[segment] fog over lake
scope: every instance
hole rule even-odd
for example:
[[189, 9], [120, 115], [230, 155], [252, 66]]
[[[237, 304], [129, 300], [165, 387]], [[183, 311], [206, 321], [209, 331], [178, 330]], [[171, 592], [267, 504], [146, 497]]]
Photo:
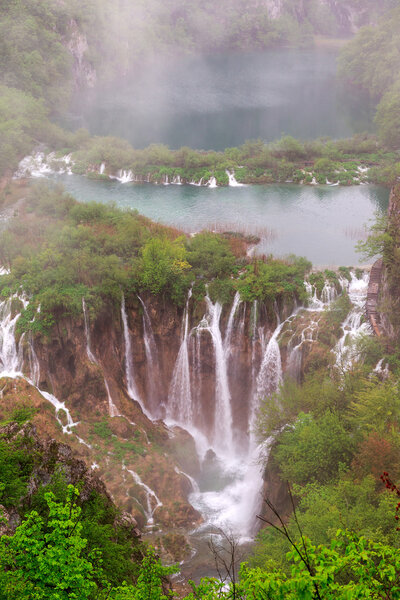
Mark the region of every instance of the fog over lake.
[[126, 138], [137, 148], [142, 148], [151, 143], [163, 143], [175, 149], [184, 146], [200, 149], [222, 149], [243, 144], [246, 140], [260, 138], [269, 142], [287, 133], [301, 139], [311, 139], [321, 136], [344, 137], [371, 128], [371, 115], [367, 101], [343, 89], [336, 76], [337, 54], [331, 50], [277, 49], [265, 51], [242, 53], [217, 54], [204, 57], [161, 58], [143, 63], [125, 77], [107, 88], [98, 87], [76, 98], [72, 122], [76, 125], [87, 126], [92, 134], [105, 135], [116, 135]]

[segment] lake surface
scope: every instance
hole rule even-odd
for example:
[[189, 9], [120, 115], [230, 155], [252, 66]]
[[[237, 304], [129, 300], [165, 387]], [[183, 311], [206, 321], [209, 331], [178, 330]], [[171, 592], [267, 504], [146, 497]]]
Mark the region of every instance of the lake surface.
[[331, 50], [277, 49], [257, 52], [220, 54], [204, 57], [186, 57], [145, 62], [127, 77], [106, 88], [97, 87], [76, 98], [71, 126], [87, 126], [93, 135], [115, 135], [128, 139], [135, 148], [142, 148], [151, 143], [164, 143], [172, 148], [187, 146], [198, 149], [210, 149], [221, 150], [227, 147], [240, 145], [249, 139], [260, 138], [269, 142], [287, 133], [303, 140], [327, 135], [336, 138], [348, 136], [372, 128], [371, 110], [366, 100], [343, 88], [336, 76], [337, 53]]
[[257, 251], [282, 256], [293, 253], [301, 256], [305, 256], [317, 266], [354, 265], [365, 262], [355, 251], [354, 246], [357, 240], [365, 237], [364, 225], [374, 218], [375, 212], [387, 211], [389, 190], [383, 187], [368, 185], [348, 187], [279, 185], [207, 188], [188, 185], [142, 185], [97, 181], [74, 175], [63, 175], [57, 177], [78, 201], [114, 202], [119, 207], [136, 209], [141, 213], [164, 224], [173, 225], [189, 233], [197, 232], [204, 228], [221, 231], [236, 230], [259, 235], [262, 239]]

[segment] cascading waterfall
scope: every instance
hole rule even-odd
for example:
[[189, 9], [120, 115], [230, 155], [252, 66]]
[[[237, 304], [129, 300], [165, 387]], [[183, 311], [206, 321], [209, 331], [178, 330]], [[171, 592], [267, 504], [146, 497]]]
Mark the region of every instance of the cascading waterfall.
[[200, 493], [200, 489], [198, 484], [194, 478], [187, 473], [179, 469], [179, 468], [175, 466], [175, 472], [185, 477], [190, 483], [192, 487], [192, 492], [197, 494]]
[[[72, 428], [79, 423], [74, 422], [67, 407], [54, 396], [48, 392], [39, 389], [37, 384], [39, 378], [38, 371], [34, 370], [39, 368], [37, 358], [31, 345], [31, 358], [36, 365], [30, 370], [31, 380], [23, 374], [23, 344], [24, 336], [21, 336], [18, 346], [15, 337], [15, 327], [21, 313], [12, 316], [12, 303], [13, 299], [17, 299], [23, 302], [25, 308], [28, 303], [25, 299], [12, 296], [12, 297], [0, 303], [0, 377], [8, 377], [14, 379], [20, 377], [27, 381], [37, 389], [40, 394], [54, 406], [57, 419], [62, 428], [63, 433], [72, 434]], [[65, 415], [65, 423], [61, 422], [60, 413]]]
[[145, 304], [139, 295], [138, 298], [143, 308], [143, 322], [144, 342], [146, 358], [148, 390], [148, 401], [151, 407], [151, 412], [155, 417], [159, 418], [163, 415], [160, 414], [160, 408], [157, 403], [158, 397], [158, 383], [160, 375], [157, 347], [154, 336], [150, 318]]
[[193, 290], [189, 290], [188, 296], [183, 316], [181, 332], [181, 344], [173, 373], [168, 395], [167, 418], [180, 424], [193, 427], [193, 411], [189, 362], [188, 342], [189, 330], [189, 303]]
[[116, 177], [112, 177], [114, 178], [122, 184], [134, 182], [134, 176], [132, 171], [130, 170], [123, 170], [121, 169]]
[[282, 322], [284, 323], [279, 324], [268, 342], [257, 379], [257, 398], [270, 395], [276, 392], [282, 382], [282, 374], [283, 376], [281, 354], [277, 339], [286, 321]]
[[221, 453], [231, 455], [234, 450], [233, 446], [231, 397], [229, 388], [227, 368], [226, 351], [222, 338], [220, 327], [220, 320], [222, 311], [222, 307], [217, 300], [214, 305], [207, 294], [206, 299], [208, 310], [208, 318], [206, 327], [202, 326], [210, 332], [214, 346], [216, 379], [215, 404], [213, 446]]
[[36, 354], [34, 347], [33, 337], [34, 336], [30, 335], [29, 342], [29, 357], [30, 377], [36, 388], [39, 384], [40, 380], [40, 368], [39, 361]]
[[241, 183], [240, 183], [236, 180], [234, 172], [231, 173], [229, 170], [227, 170], [225, 171], [228, 177], [228, 185], [231, 187], [242, 187], [245, 185]]
[[353, 362], [357, 360], [357, 353], [354, 347], [354, 342], [360, 335], [370, 333], [370, 326], [368, 322], [363, 320], [365, 302], [368, 289], [369, 273], [364, 273], [360, 279], [351, 271], [351, 280], [348, 285], [348, 291], [349, 297], [353, 305], [353, 309], [349, 313], [341, 327], [343, 334], [333, 351], [336, 356], [336, 366], [340, 369], [344, 371], [350, 368]]
[[[99, 363], [91, 350], [90, 335], [89, 321], [86, 304], [84, 298], [82, 298], [82, 305], [84, 317], [84, 321], [86, 341], [86, 349], [87, 355], [90, 361], [97, 366], [100, 367]], [[120, 416], [120, 414], [112, 399], [108, 383], [104, 376], [104, 383], [106, 390], [108, 398], [109, 412], [109, 417], [115, 417]]]
[[154, 514], [157, 508], [161, 507], [162, 503], [154, 491], [142, 481], [140, 477], [136, 472], [129, 469], [124, 466], [123, 465], [123, 469], [127, 471], [132, 477], [136, 484], [143, 488], [145, 492], [146, 496], [146, 507], [142, 506], [147, 520], [147, 526], [150, 526], [154, 524]]
[[23, 363], [22, 362], [22, 347], [21, 340], [18, 348], [15, 339], [15, 330], [16, 324], [20, 316], [20, 312], [12, 316], [12, 301], [18, 296], [13, 296], [8, 299], [0, 303], [0, 377], [9, 377], [14, 378], [18, 376], [22, 376]]
[[132, 350], [127, 317], [124, 294], [122, 295], [121, 306], [121, 316], [123, 325], [123, 329], [125, 348], [125, 372], [128, 396], [139, 403], [144, 414], [150, 419], [152, 419], [151, 415], [147, 410], [138, 392], [133, 372], [133, 363]]
[[241, 301], [239, 292], [236, 292], [228, 319], [224, 340], [224, 350], [227, 359], [232, 354], [231, 341], [234, 322], [237, 312], [239, 306]]

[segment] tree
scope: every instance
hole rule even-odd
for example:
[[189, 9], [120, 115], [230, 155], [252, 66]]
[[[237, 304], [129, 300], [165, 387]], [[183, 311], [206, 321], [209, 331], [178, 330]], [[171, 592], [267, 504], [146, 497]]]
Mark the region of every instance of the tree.
[[79, 520], [82, 509], [75, 504], [79, 493], [71, 484], [68, 488], [67, 500], [65, 504], [56, 502], [54, 494], [50, 492], [45, 495], [49, 511], [47, 526], [42, 518], [36, 511], [32, 511], [12, 536], [3, 535], [0, 539], [0, 600], [47, 600], [88, 600], [96, 586], [94, 578], [99, 572], [98, 564], [99, 556], [97, 550], [85, 555], [87, 541], [82, 535], [82, 525]]

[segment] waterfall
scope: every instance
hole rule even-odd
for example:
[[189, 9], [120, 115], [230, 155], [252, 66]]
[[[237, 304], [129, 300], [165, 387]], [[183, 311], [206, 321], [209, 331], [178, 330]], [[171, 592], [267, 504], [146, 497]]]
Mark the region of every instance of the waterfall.
[[301, 332], [300, 341], [294, 346], [292, 346], [292, 341], [295, 334], [292, 337], [287, 346], [287, 350], [288, 354], [286, 371], [295, 381], [300, 382], [302, 362], [303, 352], [303, 345], [306, 343], [312, 343], [314, 334], [318, 327], [318, 321], [311, 320]]
[[156, 415], [158, 418], [162, 416], [159, 414], [159, 406], [157, 405], [158, 395], [158, 385], [160, 374], [157, 348], [149, 315], [146, 307], [139, 295], [138, 298], [143, 308], [143, 320], [144, 342], [146, 358], [148, 389], [148, 400], [152, 409], [152, 414]]
[[357, 354], [353, 344], [361, 334], [370, 332], [370, 324], [366, 321], [363, 322], [364, 310], [368, 288], [369, 277], [369, 273], [364, 273], [359, 280], [353, 272], [351, 274], [351, 280], [348, 286], [348, 291], [349, 297], [353, 305], [352, 309], [347, 316], [341, 327], [343, 334], [333, 351], [336, 357], [336, 366], [340, 369], [345, 371], [351, 367], [352, 363], [357, 360]]
[[327, 281], [326, 281], [322, 290], [321, 297], [323, 303], [325, 304], [329, 304], [334, 301], [337, 297], [337, 292], [335, 286]]
[[189, 480], [190, 484], [191, 484], [193, 493], [200, 493], [200, 489], [198, 484], [194, 478], [177, 467], [175, 465], [175, 472], [180, 475], [184, 476], [185, 478]]
[[21, 339], [18, 349], [15, 338], [15, 327], [21, 313], [18, 313], [12, 318], [12, 300], [18, 296], [13, 296], [8, 299], [0, 302], [0, 377], [9, 377], [14, 378], [22, 375], [23, 364], [22, 359], [22, 352], [18, 350], [22, 348]]
[[188, 296], [183, 316], [181, 331], [181, 344], [173, 373], [168, 395], [167, 417], [185, 425], [193, 426], [193, 412], [190, 375], [188, 346], [189, 324], [189, 303], [193, 290], [189, 290]]
[[229, 170], [227, 170], [225, 171], [228, 177], [229, 182], [228, 183], [229, 187], [243, 187], [244, 184], [237, 182], [237, 180], [235, 178], [234, 172], [231, 173]]
[[103, 175], [105, 170], [105, 164], [103, 161], [100, 166], [99, 173], [101, 175]]
[[[48, 392], [41, 390], [37, 387], [39, 376], [38, 371], [39, 367], [36, 355], [31, 344], [31, 354], [32, 366], [30, 367], [31, 379], [28, 379], [23, 373], [23, 344], [24, 334], [21, 338], [18, 346], [15, 337], [15, 327], [21, 313], [19, 313], [12, 317], [12, 300], [18, 296], [13, 296], [10, 298], [0, 302], [0, 377], [9, 377], [14, 379], [18, 377], [22, 378], [35, 387], [40, 394], [54, 406], [56, 413], [56, 417], [62, 428], [63, 433], [72, 434], [71, 428], [77, 425], [73, 420], [69, 412], [64, 403], [60, 401]], [[63, 411], [66, 417], [66, 424], [62, 424], [58, 412]], [[19, 298], [26, 308], [27, 302], [23, 299]]]
[[267, 345], [265, 353], [261, 364], [260, 371], [257, 378], [257, 397], [261, 397], [275, 393], [282, 382], [282, 365], [280, 349], [277, 339], [285, 322], [278, 325], [270, 339]]
[[144, 414], [150, 419], [153, 419], [145, 407], [139, 395], [136, 384], [133, 372], [133, 361], [131, 343], [128, 325], [124, 294], [122, 295], [121, 306], [121, 315], [123, 326], [125, 349], [125, 372], [128, 396], [138, 402]]
[[234, 299], [228, 319], [227, 326], [224, 339], [224, 349], [226, 357], [229, 358], [232, 352], [231, 344], [231, 340], [234, 322], [235, 317], [238, 309], [238, 307], [241, 301], [239, 292], [236, 292]]
[[213, 176], [209, 179], [208, 183], [208, 187], [211, 188], [216, 188], [217, 186], [217, 181], [215, 177]]
[[[318, 298], [316, 286], [311, 284], [307, 281], [304, 281], [304, 285], [308, 296], [308, 309], [315, 311], [321, 311], [325, 309], [331, 303], [337, 298], [337, 291], [334, 285], [328, 281], [324, 281], [324, 286], [321, 292], [321, 299]], [[339, 281], [342, 285], [342, 289], [344, 289], [340, 279]]]
[[233, 450], [232, 424], [231, 397], [229, 389], [226, 354], [220, 329], [220, 319], [222, 311], [222, 307], [217, 300], [214, 305], [207, 294], [206, 299], [208, 310], [208, 319], [206, 329], [211, 333], [214, 348], [216, 371], [215, 411], [214, 420], [214, 432], [213, 439], [214, 445], [222, 454], [226, 453], [230, 454]]
[[130, 169], [129, 171], [120, 169], [117, 174], [117, 176], [111, 176], [110, 174], [110, 179], [114, 179], [118, 181], [122, 184], [129, 183], [133, 182], [135, 178], [133, 173]]
[[[84, 296], [82, 299], [82, 305], [84, 317], [84, 322], [86, 341], [86, 349], [87, 355], [90, 361], [91, 362], [100, 368], [101, 368], [98, 361], [94, 355], [91, 349], [90, 333], [89, 320], [87, 309]], [[108, 399], [109, 411], [109, 416], [112, 417], [120, 416], [119, 412], [112, 399], [108, 383], [104, 375], [104, 383], [106, 390]]]
[[40, 376], [40, 368], [39, 361], [35, 352], [32, 334], [31, 333], [29, 340], [29, 359], [30, 377], [35, 387], [39, 386]]
[[123, 466], [123, 469], [127, 471], [132, 477], [136, 484], [143, 488], [145, 492], [146, 496], [146, 507], [142, 506], [147, 520], [147, 526], [154, 524], [154, 514], [156, 509], [162, 506], [162, 503], [159, 499], [154, 491], [142, 481], [139, 475], [135, 472]]

